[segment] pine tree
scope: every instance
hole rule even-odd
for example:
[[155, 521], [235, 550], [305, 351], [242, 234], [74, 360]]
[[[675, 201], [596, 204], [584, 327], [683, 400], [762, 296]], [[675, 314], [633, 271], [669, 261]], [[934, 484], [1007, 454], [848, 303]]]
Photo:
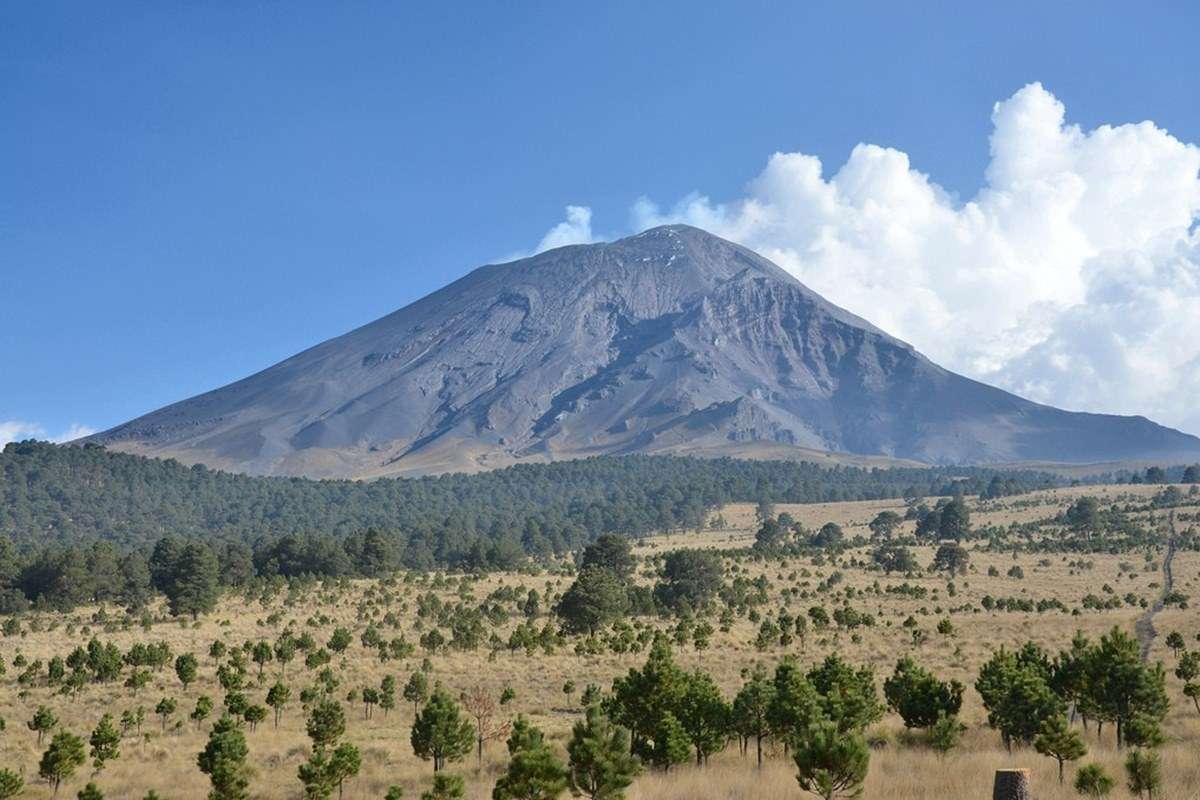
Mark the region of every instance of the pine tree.
[[691, 744], [686, 732], [675, 716], [669, 712], [664, 712], [653, 733], [650, 755], [650, 762], [667, 772], [672, 766], [683, 763], [688, 760], [691, 754]]
[[104, 794], [94, 782], [88, 782], [85, 787], [77, 793], [78, 800], [104, 800]]
[[212, 699], [207, 696], [203, 695], [197, 699], [194, 709], [189, 716], [195, 721], [198, 727], [212, 712], [214, 705]]
[[1125, 768], [1128, 780], [1128, 789], [1140, 798], [1144, 794], [1148, 800], [1153, 800], [1156, 792], [1160, 787], [1162, 782], [1162, 770], [1161, 759], [1157, 753], [1148, 750], [1136, 749], [1129, 754], [1125, 762]]
[[259, 666], [258, 676], [259, 680], [262, 680], [266, 664], [271, 662], [274, 658], [274, 651], [271, 645], [266, 641], [259, 641], [254, 646], [251, 654], [252, 660]]
[[242, 714], [243, 719], [250, 725], [251, 731], [255, 731], [259, 723], [266, 719], [268, 713], [266, 708], [261, 705], [253, 704], [245, 708]]
[[626, 677], [614, 680], [612, 693], [604, 705], [611, 718], [631, 732], [632, 741], [631, 748], [636, 754], [647, 755], [665, 714], [676, 708], [683, 694], [687, 676], [674, 662], [670, 646], [664, 637], [658, 636], [654, 641], [642, 670], [630, 669]]
[[27, 723], [28, 729], [37, 733], [37, 745], [40, 746], [42, 742], [44, 734], [54, 728], [58, 723], [58, 719], [51, 709], [46, 706], [39, 705], [33, 716]]
[[24, 787], [24, 781], [21, 776], [8, 769], [0, 769], [0, 800], [8, 800], [20, 794]]
[[710, 675], [698, 671], [688, 676], [683, 694], [677, 707], [676, 716], [686, 732], [695, 750], [697, 765], [707, 763], [708, 757], [725, 745], [729, 730], [730, 708]]
[[331, 779], [337, 785], [339, 797], [342, 798], [344, 780], [357, 776], [361, 767], [361, 755], [357, 747], [349, 743], [342, 743], [332, 753], [329, 766]]
[[91, 754], [94, 768], [98, 771], [104, 768], [105, 762], [118, 758], [120, 754], [119, 748], [121, 735], [114, 724], [112, 715], [105, 713], [90, 736]]
[[415, 719], [411, 731], [410, 740], [415, 754], [422, 759], [432, 761], [435, 773], [440, 771], [448, 762], [459, 761], [470, 752], [475, 742], [474, 730], [470, 721], [464, 718], [456, 702], [438, 685], [427, 702]]
[[570, 770], [570, 786], [573, 794], [586, 796], [592, 800], [622, 800], [625, 790], [642, 770], [639, 760], [629, 752], [630, 740], [628, 731], [612, 723], [597, 706], [591, 706], [586, 709], [584, 720], [574, 723], [571, 741], [567, 745]]
[[404, 687], [402, 693], [405, 700], [413, 704], [414, 708], [414, 716], [418, 713], [419, 706], [427, 701], [429, 697], [428, 680], [425, 674], [420, 671], [414, 671]]
[[465, 789], [463, 776], [442, 772], [437, 772], [434, 776], [431, 788], [421, 795], [421, 800], [460, 800], [464, 797]]
[[200, 771], [209, 776], [212, 788], [209, 794], [209, 800], [246, 800], [248, 782], [245, 777], [246, 761], [248, 751], [243, 733], [231, 717], [226, 715], [220, 718], [214, 726], [205, 748], [198, 756], [197, 761]]
[[542, 732], [531, 725], [524, 725], [520, 731], [515, 724], [513, 734], [508, 743], [511, 756], [506, 772], [497, 780], [492, 793], [493, 800], [554, 800], [569, 786], [567, 769], [545, 741]]
[[163, 697], [156, 706], [155, 711], [161, 718], [162, 729], [165, 733], [165, 730], [168, 718], [177, 711], [177, 701], [173, 698]]
[[761, 768], [763, 760], [762, 745], [763, 739], [770, 733], [769, 714], [774, 698], [774, 687], [761, 664], [755, 666], [748, 679], [734, 699], [732, 706], [732, 725], [744, 741], [753, 738], [756, 744], [757, 765]]
[[379, 704], [384, 713], [385, 719], [389, 711], [395, 707], [396, 703], [396, 678], [392, 675], [387, 675], [382, 679], [379, 691]]
[[960, 711], [964, 687], [958, 681], [942, 682], [927, 670], [917, 665], [907, 656], [898, 661], [893, 675], [884, 682], [884, 693], [888, 706], [902, 717], [907, 728], [929, 728], [943, 717], [953, 717]]
[[869, 764], [869, 749], [861, 733], [856, 731], [840, 732], [836, 724], [826, 721], [813, 724], [795, 741], [793, 757], [798, 769], [797, 780], [802, 789], [818, 795], [826, 800], [833, 800], [838, 797], [855, 797], [859, 795], [866, 777]]
[[1102, 800], [1109, 795], [1115, 783], [1114, 779], [1108, 775], [1101, 765], [1093, 763], [1081, 766], [1077, 771], [1073, 786], [1078, 794], [1089, 796], [1093, 800]]
[[282, 710], [290, 698], [290, 688], [281, 681], [277, 681], [268, 691], [265, 703], [273, 709], [274, 715], [274, 727], [278, 728]]
[[10, 769], [0, 769], [0, 800], [8, 800], [8, 798], [15, 798], [25, 787], [25, 780]]
[[208, 613], [214, 609], [219, 595], [219, 566], [215, 555], [207, 546], [197, 543], [189, 543], [183, 548], [174, 572], [174, 576], [166, 590], [171, 613], [177, 616], [189, 614], [195, 619], [202, 613]]
[[198, 661], [195, 655], [191, 653], [186, 653], [180, 655], [175, 662], [175, 671], [178, 678], [182, 684], [185, 691], [196, 680], [198, 673]]
[[329, 752], [326, 748], [315, 748], [310, 755], [309, 759], [298, 767], [297, 775], [304, 788], [304, 797], [308, 800], [325, 800], [331, 796], [334, 787], [333, 774], [331, 767], [331, 758]]
[[943, 756], [958, 745], [962, 733], [966, 730], [966, 726], [959, 721], [956, 715], [950, 715], [942, 714], [934, 724], [928, 728], [926, 738], [929, 745]]
[[49, 746], [39, 762], [39, 776], [52, 784], [55, 796], [62, 782], [71, 778], [77, 768], [86, 762], [85, 746], [82, 739], [66, 731], [60, 731], [54, 735]]
[[1066, 717], [1060, 714], [1047, 718], [1042, 724], [1041, 730], [1034, 742], [1036, 752], [1057, 759], [1060, 784], [1064, 783], [1064, 762], [1077, 760], [1087, 754], [1087, 749], [1079, 732], [1071, 727]]
[[320, 749], [333, 745], [344, 733], [346, 728], [345, 713], [340, 703], [332, 698], [326, 698], [318, 703], [312, 710], [306, 723], [306, 731], [313, 743], [314, 749]]

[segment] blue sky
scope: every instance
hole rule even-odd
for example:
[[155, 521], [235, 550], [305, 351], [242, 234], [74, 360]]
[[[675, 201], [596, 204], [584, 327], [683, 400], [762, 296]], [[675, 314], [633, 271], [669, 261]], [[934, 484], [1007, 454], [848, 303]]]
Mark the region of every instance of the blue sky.
[[[5, 3], [0, 12], [0, 422], [56, 437], [75, 424], [101, 429], [256, 371], [295, 352], [402, 306], [485, 262], [532, 249], [572, 204], [590, 207], [593, 237], [626, 234], [648, 217], [630, 211], [642, 196], [669, 208], [692, 191], [735, 204], [775, 151], [810, 153], [834, 171], [861, 141], [895, 148], [960, 204], [986, 183], [993, 105], [1038, 80], [1082, 129], [1149, 120], [1181, 142], [1200, 142], [1200, 16], [1191, 4], [1031, 3], [1027, 4], [667, 3], [408, 5], [385, 3], [37, 3]], [[1019, 375], [966, 355], [954, 366], [1069, 406], [1104, 405], [1102, 382], [1094, 400], [1066, 396], [1031, 367]], [[1174, 365], [1194, 363], [1190, 351], [1177, 353]]]

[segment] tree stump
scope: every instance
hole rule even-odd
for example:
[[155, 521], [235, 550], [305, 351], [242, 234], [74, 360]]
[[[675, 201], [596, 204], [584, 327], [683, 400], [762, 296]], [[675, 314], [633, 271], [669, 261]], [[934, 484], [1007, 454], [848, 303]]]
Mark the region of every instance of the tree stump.
[[993, 800], [1032, 800], [1030, 773], [1027, 768], [998, 770], [995, 774], [993, 793]]

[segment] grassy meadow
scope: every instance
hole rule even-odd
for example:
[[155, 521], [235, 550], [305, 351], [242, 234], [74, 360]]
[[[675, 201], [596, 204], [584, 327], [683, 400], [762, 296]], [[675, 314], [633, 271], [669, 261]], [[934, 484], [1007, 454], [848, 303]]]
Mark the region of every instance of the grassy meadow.
[[[230, 647], [275, 638], [289, 627], [324, 644], [338, 626], [351, 630], [354, 642], [331, 663], [340, 680], [339, 696], [394, 675], [400, 688], [428, 657], [431, 678], [457, 694], [480, 684], [497, 697], [506, 686], [516, 693], [500, 716], [526, 715], [546, 732], [560, 750], [582, 712], [580, 694], [589, 682], [607, 690], [614, 678], [645, 662], [646, 651], [579, 656], [571, 638], [549, 652], [499, 649], [425, 651], [416, 643], [431, 624], [416, 617], [417, 596], [431, 593], [448, 602], [479, 602], [501, 587], [535, 588], [543, 598], [539, 627], [553, 621], [544, 599], [562, 593], [572, 581], [568, 564], [547, 572], [488, 574], [466, 580], [430, 575], [323, 583], [252, 596], [226, 594], [214, 614], [178, 621], [153, 605], [147, 627], [118, 608], [81, 608], [68, 615], [33, 612], [20, 618], [21, 631], [0, 639], [7, 674], [0, 678], [0, 714], [8, 723], [0, 738], [0, 765], [25, 776], [24, 798], [50, 798], [51, 788], [36, 777], [43, 745], [25, 724], [39, 704], [51, 706], [64, 728], [86, 738], [102, 715], [144, 706], [142, 731], [128, 730], [120, 745], [121, 755], [95, 774], [89, 760], [57, 793], [71, 798], [91, 779], [111, 798], [141, 798], [151, 789], [164, 798], [203, 798], [210, 786], [195, 764], [213, 719], [198, 726], [187, 718], [199, 695], [222, 699], [209, 646], [218, 640]], [[708, 671], [731, 699], [747, 668], [760, 661], [770, 668], [788, 653], [811, 663], [831, 654], [874, 668], [879, 688], [899, 657], [907, 654], [942, 678], [956, 678], [967, 686], [961, 717], [968, 728], [959, 747], [940, 757], [890, 713], [870, 731], [874, 743], [865, 798], [990, 798], [992, 775], [998, 767], [1029, 767], [1039, 800], [1076, 797], [1069, 784], [1059, 787], [1056, 762], [1026, 747], [1007, 754], [973, 687], [980, 666], [997, 647], [1033, 640], [1053, 653], [1068, 647], [1075, 630], [1095, 639], [1115, 625], [1131, 632], [1146, 611], [1140, 603], [1107, 610], [1020, 612], [983, 610], [984, 595], [1058, 601], [1077, 610], [1084, 595], [1132, 595], [1151, 603], [1163, 593], [1162, 549], [1114, 554], [1080, 554], [983, 551], [971, 540], [969, 572], [951, 579], [928, 571], [887, 576], [871, 565], [868, 546], [848, 550], [833, 563], [807, 557], [726, 560], [726, 576], [767, 577], [769, 600], [761, 610], [802, 613], [820, 600], [814, 592], [836, 572], [836, 590], [855, 589], [854, 607], [875, 616], [874, 626], [848, 630], [810, 628], [804, 641], [761, 649], [754, 644], [759, 625], [742, 615], [713, 634], [709, 648], [699, 652], [689, 643], [674, 650], [680, 666]], [[166, 641], [175, 655], [192, 651], [200, 660], [199, 679], [185, 691], [168, 663], [136, 692], [117, 683], [88, 685], [73, 699], [41, 680], [22, 687], [14, 659], [47, 661], [85, 644], [93, 635], [126, 651], [137, 642]], [[732, 743], [706, 767], [680, 766], [667, 773], [650, 770], [636, 780], [627, 795], [638, 800], [801, 798], [792, 761], [774, 746], [761, 770]], [[393, 784], [415, 799], [429, 786], [433, 766], [415, 757], [409, 739], [415, 708], [400, 697], [390, 713], [376, 707], [368, 720], [362, 703], [347, 701], [347, 739], [362, 750], [362, 771], [344, 786], [345, 799], [381, 798]], [[1171, 708], [1164, 726], [1164, 788], [1157, 800], [1192, 800], [1200, 796], [1200, 717], [1172, 672], [1176, 658], [1164, 642], [1167, 632], [1180, 631], [1191, 647], [1200, 647], [1200, 613], [1172, 606], [1155, 614], [1151, 659], [1166, 663]], [[299, 694], [314, 679], [301, 654], [287, 666], [283, 679], [294, 690], [277, 729], [269, 718], [247, 733], [252, 797], [295, 798], [303, 795], [296, 771], [310, 751]], [[1052, 519], [1083, 493], [1108, 503], [1142, 505], [1161, 487], [1111, 486], [1051, 490], [985, 502], [970, 498], [973, 527], [1032, 524]], [[751, 504], [721, 508], [722, 528], [650, 538], [636, 545], [640, 582], [654, 581], [650, 558], [676, 547], [700, 547], [734, 551], [753, 544], [756, 522]], [[836, 521], [849, 537], [869, 535], [867, 524], [881, 510], [906, 510], [899, 500], [777, 506], [811, 529]], [[489, 741], [480, 765], [472, 755], [448, 768], [465, 776], [468, 798], [486, 798], [508, 759], [503, 740]], [[1119, 781], [1112, 797], [1130, 797], [1111, 730], [1098, 741], [1094, 728], [1085, 735], [1089, 753], [1080, 763], [1098, 761]], [[371, 621], [389, 638], [403, 636], [417, 648], [411, 656], [383, 661], [359, 639]], [[1174, 588], [1194, 599], [1200, 589], [1200, 553], [1180, 549], [1173, 562]], [[281, 673], [278, 663], [266, 663], [261, 681], [253, 662], [246, 694], [258, 704]], [[177, 699], [178, 710], [163, 723], [153, 710], [162, 696]], [[906, 583], [925, 591], [923, 597], [870, 590]], [[524, 616], [510, 607], [511, 617], [494, 631], [503, 641]], [[643, 616], [629, 622], [671, 631], [675, 621]], [[921, 566], [929, 566], [935, 546], [913, 547]], [[1140, 512], [1149, 525], [1165, 524], [1161, 512]], [[948, 617], [954, 632], [938, 633], [935, 626]], [[570, 696], [562, 690], [567, 679], [577, 687]], [[783, 598], [784, 588], [809, 593]], [[382, 622], [391, 611], [397, 626]], [[1024, 577], [1008, 575], [1018, 565]]]

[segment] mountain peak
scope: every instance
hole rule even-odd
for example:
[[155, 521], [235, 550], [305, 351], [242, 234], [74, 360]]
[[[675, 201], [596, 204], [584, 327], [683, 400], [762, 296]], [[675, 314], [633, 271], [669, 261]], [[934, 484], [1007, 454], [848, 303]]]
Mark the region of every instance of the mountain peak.
[[612, 242], [556, 248], [519, 261], [483, 267], [407, 307], [226, 387], [169, 406], [93, 437], [109, 446], [252, 473], [347, 477], [491, 468], [526, 459], [542, 460], [627, 452], [724, 453], [834, 451], [936, 462], [1113, 460], [1200, 452], [1200, 440], [1137, 418], [1074, 414], [1035, 404], [940, 369], [904, 343], [820, 297], [770, 260], [691, 225], [665, 225]]

